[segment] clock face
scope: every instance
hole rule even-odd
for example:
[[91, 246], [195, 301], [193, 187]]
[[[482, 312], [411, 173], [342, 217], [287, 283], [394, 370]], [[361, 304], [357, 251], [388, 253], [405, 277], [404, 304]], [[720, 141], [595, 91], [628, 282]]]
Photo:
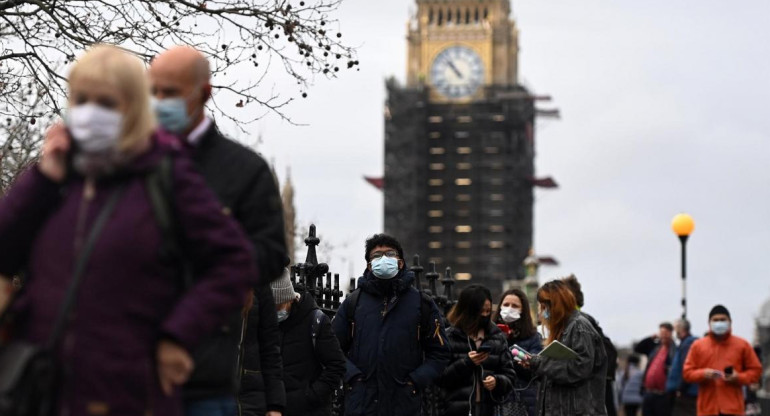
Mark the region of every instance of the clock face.
[[484, 80], [484, 67], [481, 59], [476, 52], [469, 48], [461, 46], [453, 46], [443, 50], [435, 59], [430, 70], [432, 85], [443, 95], [449, 98], [465, 98], [474, 95]]

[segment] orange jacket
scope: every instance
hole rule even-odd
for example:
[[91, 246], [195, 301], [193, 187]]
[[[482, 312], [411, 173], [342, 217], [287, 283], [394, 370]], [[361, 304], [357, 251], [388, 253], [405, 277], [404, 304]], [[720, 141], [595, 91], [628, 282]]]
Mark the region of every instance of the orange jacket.
[[[686, 382], [699, 384], [697, 404], [697, 416], [707, 416], [723, 414], [740, 415], [745, 415], [745, 407], [742, 386], [758, 382], [761, 376], [762, 368], [758, 358], [749, 343], [742, 338], [728, 334], [724, 340], [718, 340], [713, 334], [709, 335], [694, 342], [686, 359], [683, 370], [683, 376]], [[710, 380], [705, 378], [705, 369], [711, 369], [722, 371], [729, 366], [733, 367], [738, 379], [738, 383], [727, 383], [722, 379]]]

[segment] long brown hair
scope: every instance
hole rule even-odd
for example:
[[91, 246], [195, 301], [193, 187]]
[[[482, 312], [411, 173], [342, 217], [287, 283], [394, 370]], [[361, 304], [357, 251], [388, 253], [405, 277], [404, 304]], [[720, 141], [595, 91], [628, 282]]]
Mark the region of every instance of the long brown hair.
[[[534, 335], [537, 331], [532, 319], [530, 303], [525, 293], [519, 289], [510, 289], [502, 294], [499, 302], [494, 321], [499, 324], [504, 324], [509, 326], [519, 338], [528, 338]], [[515, 296], [520, 300], [521, 306], [521, 317], [516, 321], [508, 324], [503, 321], [500, 315], [502, 305], [505, 298], [511, 295]]]
[[474, 335], [479, 329], [479, 321], [487, 299], [491, 304], [492, 298], [489, 289], [481, 285], [474, 284], [466, 287], [460, 294], [458, 301], [447, 315], [447, 319], [453, 327], [460, 329], [467, 335]]
[[543, 285], [537, 292], [537, 300], [548, 307], [550, 315], [548, 320], [543, 321], [549, 331], [548, 344], [561, 337], [567, 325], [569, 317], [577, 310], [577, 306], [575, 297], [567, 285], [567, 284], [560, 280], [553, 280]]

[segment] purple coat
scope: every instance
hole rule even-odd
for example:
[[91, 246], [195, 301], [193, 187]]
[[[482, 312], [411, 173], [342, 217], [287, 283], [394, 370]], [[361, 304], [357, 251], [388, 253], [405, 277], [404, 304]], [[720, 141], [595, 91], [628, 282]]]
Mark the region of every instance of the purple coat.
[[[0, 273], [11, 276], [23, 268], [26, 272], [26, 287], [13, 307], [18, 317], [19, 335], [35, 342], [44, 343], [52, 329], [72, 277], [75, 260], [74, 245], [80, 209], [84, 212], [84, 233], [88, 233], [99, 211], [118, 182], [127, 184], [126, 189], [98, 239], [83, 277], [74, 309], [74, 318], [65, 331], [58, 354], [63, 370], [59, 411], [74, 416], [84, 416], [94, 414], [175, 416], [183, 414], [179, 390], [171, 397], [164, 396], [159, 386], [155, 362], [156, 347], [159, 339], [165, 337], [175, 340], [189, 350], [243, 305], [248, 288], [255, 283], [257, 273], [250, 246], [241, 230], [223, 210], [179, 144], [165, 137], [153, 136], [153, 148], [137, 158], [117, 178], [97, 184], [95, 198], [86, 204], [83, 199], [84, 180], [75, 178], [63, 188], [42, 175], [36, 167], [29, 169], [0, 202]], [[166, 153], [174, 157], [174, 202], [178, 221], [183, 233], [182, 249], [193, 262], [195, 285], [180, 295], [175, 269], [160, 259], [162, 238], [144, 184], [145, 174], [155, 167]]]

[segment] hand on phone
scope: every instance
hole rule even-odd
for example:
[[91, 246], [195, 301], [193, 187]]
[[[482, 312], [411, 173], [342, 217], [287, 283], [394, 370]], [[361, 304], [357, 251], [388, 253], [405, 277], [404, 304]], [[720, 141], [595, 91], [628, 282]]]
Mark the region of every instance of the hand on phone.
[[469, 357], [473, 363], [473, 364], [478, 366], [482, 364], [489, 356], [489, 354], [485, 352], [470, 351], [468, 354]]
[[71, 147], [71, 142], [67, 131], [63, 123], [56, 123], [47, 131], [42, 150], [42, 154], [38, 164], [40, 172], [49, 179], [55, 182], [59, 182], [63, 181], [67, 173], [67, 155]]
[[705, 378], [708, 379], [712, 380], [724, 378], [724, 373], [721, 371], [713, 369], [706, 369], [705, 372]]

